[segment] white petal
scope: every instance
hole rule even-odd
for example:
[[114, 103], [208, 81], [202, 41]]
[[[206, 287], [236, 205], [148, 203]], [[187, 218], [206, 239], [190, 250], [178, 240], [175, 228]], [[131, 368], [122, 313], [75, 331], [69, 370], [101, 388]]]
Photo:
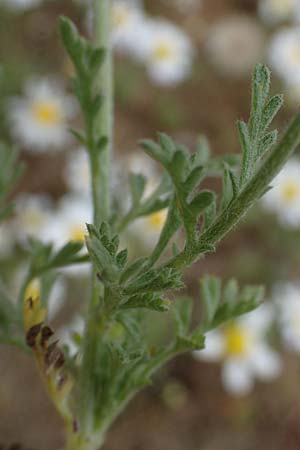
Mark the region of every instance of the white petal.
[[64, 304], [65, 300], [66, 286], [63, 280], [62, 279], [58, 279], [55, 283], [50, 293], [50, 295], [47, 303], [48, 315], [49, 320], [53, 320]]
[[205, 340], [205, 349], [198, 351], [192, 352], [196, 359], [212, 362], [217, 361], [221, 359], [224, 353], [224, 341], [223, 337], [221, 333], [217, 331], [212, 331], [207, 334]]
[[262, 335], [266, 333], [271, 325], [272, 321], [274, 317], [274, 308], [271, 302], [261, 304], [257, 309], [250, 313], [244, 316], [240, 319], [245, 327], [252, 333], [255, 335]]
[[263, 344], [258, 345], [255, 350], [252, 354], [249, 360], [253, 371], [257, 377], [263, 380], [270, 380], [276, 378], [280, 373], [282, 368], [282, 364], [278, 355], [266, 344], [262, 343]]
[[251, 390], [253, 386], [253, 382], [251, 370], [246, 361], [242, 359], [238, 358], [232, 358], [227, 360], [223, 367], [222, 372], [222, 381], [225, 388], [229, 393], [235, 396], [242, 396], [248, 394]]

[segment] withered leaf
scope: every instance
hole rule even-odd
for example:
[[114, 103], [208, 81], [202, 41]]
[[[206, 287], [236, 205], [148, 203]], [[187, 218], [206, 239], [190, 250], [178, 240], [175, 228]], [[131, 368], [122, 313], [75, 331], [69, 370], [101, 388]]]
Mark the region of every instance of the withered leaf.
[[40, 332], [42, 327], [42, 323], [40, 323], [33, 326], [27, 331], [26, 336], [26, 342], [29, 347], [32, 348], [34, 347], [36, 343], [36, 339]]
[[53, 366], [57, 369], [61, 368], [63, 365], [65, 361], [64, 355], [62, 351], [57, 345], [58, 341], [54, 341], [48, 348], [45, 354], [44, 361], [47, 368], [49, 368]]
[[54, 333], [52, 329], [48, 326], [44, 326], [42, 329], [41, 336], [41, 340], [40, 342], [42, 347], [45, 348], [46, 345], [49, 340], [53, 335]]

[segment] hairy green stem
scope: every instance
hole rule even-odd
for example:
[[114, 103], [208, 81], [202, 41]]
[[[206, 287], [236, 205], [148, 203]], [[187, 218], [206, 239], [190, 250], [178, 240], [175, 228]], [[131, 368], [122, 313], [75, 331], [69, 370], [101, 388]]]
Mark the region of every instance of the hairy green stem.
[[[90, 152], [91, 181], [93, 194], [94, 224], [98, 228], [102, 221], [108, 221], [110, 217], [110, 174], [111, 156], [113, 144], [113, 66], [110, 34], [111, 24], [111, 0], [94, 0], [94, 17], [95, 47], [104, 48], [106, 52], [105, 61], [101, 67], [95, 89], [103, 94], [103, 102], [95, 126], [96, 139], [105, 137], [107, 142], [103, 149], [93, 148]], [[79, 403], [78, 407], [79, 419], [79, 431], [69, 438], [67, 450], [96, 450], [103, 444], [104, 432], [95, 429], [93, 395], [91, 391], [91, 375], [94, 369], [95, 360], [101, 332], [96, 322], [95, 307], [104, 294], [104, 290], [96, 276], [95, 270], [93, 270], [92, 283], [92, 289], [84, 338], [82, 348], [82, 362], [79, 377]]]
[[197, 244], [192, 248], [188, 246], [178, 255], [164, 265], [170, 267], [180, 269], [190, 265], [200, 257], [204, 253], [208, 251], [207, 246], [214, 246], [228, 233], [233, 229], [235, 225], [239, 222], [256, 200], [258, 200], [264, 193], [273, 179], [283, 166], [293, 152], [300, 143], [300, 113], [298, 113], [289, 126], [279, 143], [274, 147], [258, 169], [255, 175], [246, 185], [238, 196], [228, 206], [216, 220], [201, 236]]
[[92, 182], [94, 213], [94, 222], [97, 227], [101, 222], [109, 219], [110, 213], [110, 174], [111, 156], [113, 144], [113, 61], [110, 34], [111, 24], [111, 18], [110, 9], [111, 0], [94, 0], [94, 30], [95, 35], [94, 39], [96, 47], [103, 47], [106, 51], [106, 55], [105, 60], [100, 70], [96, 89], [102, 92], [103, 96], [103, 103], [99, 113], [96, 130], [98, 137], [107, 137], [107, 143], [103, 149], [93, 151], [91, 160]]

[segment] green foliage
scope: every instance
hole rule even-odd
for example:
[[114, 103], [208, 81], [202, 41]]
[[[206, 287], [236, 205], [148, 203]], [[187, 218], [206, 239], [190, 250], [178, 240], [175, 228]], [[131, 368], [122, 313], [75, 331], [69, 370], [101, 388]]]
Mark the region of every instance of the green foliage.
[[107, 136], [99, 136], [96, 132], [96, 121], [103, 102], [103, 97], [100, 93], [96, 92], [95, 85], [97, 76], [105, 58], [105, 49], [101, 48], [93, 48], [92, 44], [86, 39], [80, 36], [77, 29], [73, 23], [65, 17], [61, 17], [60, 22], [60, 29], [61, 37], [67, 52], [75, 68], [76, 73], [72, 80], [75, 94], [82, 110], [85, 122], [85, 134], [76, 130], [71, 130], [74, 137], [90, 151], [93, 152], [101, 151], [107, 144]]
[[264, 292], [264, 288], [261, 286], [245, 286], [240, 292], [238, 286], [238, 285], [235, 279], [229, 280], [225, 285], [223, 291], [221, 288], [221, 281], [219, 278], [211, 276], [206, 276], [201, 281], [201, 291], [203, 302], [203, 318], [201, 328], [203, 332], [211, 330], [221, 325], [225, 322], [229, 320], [256, 309], [263, 300]]
[[[106, 183], [109, 178], [107, 160], [98, 157], [110, 148], [110, 121], [102, 115], [103, 122], [98, 124], [99, 112], [103, 112], [104, 93], [99, 93], [97, 80], [106, 60], [108, 49], [98, 48], [80, 36], [75, 26], [67, 18], [62, 18], [60, 24], [61, 37], [75, 68], [73, 86], [82, 111], [85, 124], [84, 131], [72, 130], [73, 135], [89, 150], [95, 215], [94, 223], [87, 225], [86, 243], [88, 255], [81, 256], [82, 245], [70, 242], [57, 251], [52, 247], [31, 239], [29, 266], [20, 294], [19, 307], [15, 307], [0, 284], [0, 325], [5, 339], [17, 340], [22, 315], [21, 308], [27, 286], [33, 278], [40, 278], [45, 298], [55, 278], [57, 269], [79, 262], [90, 261], [93, 267], [93, 281], [91, 297], [87, 312], [83, 336], [78, 336], [79, 354], [67, 363], [74, 379], [71, 392], [71, 427], [67, 423], [71, 450], [96, 449], [111, 423], [134, 394], [142, 387], [150, 383], [154, 372], [162, 365], [181, 352], [204, 348], [205, 333], [229, 320], [254, 309], [262, 301], [263, 291], [261, 287], [246, 287], [240, 290], [235, 280], [228, 281], [223, 288], [219, 278], [205, 276], [201, 282], [202, 321], [195, 325], [193, 319], [193, 302], [187, 298], [179, 298], [173, 302], [173, 291], [181, 289], [184, 285], [182, 278], [184, 269], [208, 252], [214, 251], [218, 242], [239, 222], [248, 210], [262, 195], [300, 141], [300, 115], [295, 117], [280, 142], [276, 144], [277, 132], [268, 130], [283, 100], [279, 95], [268, 100], [271, 73], [264, 65], [256, 65], [252, 82], [252, 104], [249, 122], [238, 121], [238, 129], [242, 150], [242, 158], [236, 155], [213, 159], [207, 140], [201, 136], [194, 153], [162, 132], [158, 136], [158, 141], [144, 140], [140, 143], [147, 154], [162, 165], [164, 173], [156, 191], [145, 197], [146, 178], [140, 174], [131, 174], [129, 180], [131, 205], [126, 214], [120, 217], [110, 210]], [[168, 207], [167, 219], [156, 244], [150, 255], [132, 261], [126, 249], [120, 249], [121, 234], [132, 221], [161, 210]], [[154, 344], [147, 332], [147, 323], [162, 312], [167, 314], [170, 309], [174, 320], [174, 333], [159, 344]], [[14, 175], [14, 159], [8, 159], [3, 162], [10, 176], [0, 169], [0, 188], [6, 189]], [[222, 175], [223, 185], [221, 194], [203, 188], [203, 181], [209, 177]], [[43, 303], [37, 301], [34, 309], [29, 300], [27, 307], [29, 318], [44, 317]], [[179, 230], [184, 232], [184, 245], [179, 249], [172, 241]], [[109, 1], [94, 2], [107, 13]], [[31, 334], [41, 327], [41, 323], [32, 323]], [[43, 326], [49, 337], [49, 328]], [[169, 251], [173, 243], [173, 256]]]
[[[149, 197], [145, 196], [147, 179], [142, 174], [131, 174], [129, 180], [131, 206], [123, 217], [112, 214], [112, 220], [88, 226], [87, 249], [97, 277], [87, 320], [85, 333], [81, 342], [81, 363], [78, 368], [78, 384], [74, 394], [78, 405], [77, 417], [84, 434], [103, 433], [112, 421], [136, 391], [151, 381], [151, 376], [160, 366], [179, 353], [204, 347], [205, 333], [227, 321], [254, 309], [262, 299], [263, 291], [261, 287], [247, 287], [240, 290], [235, 280], [228, 281], [223, 288], [220, 279], [206, 276], [201, 282], [202, 321], [192, 328], [193, 302], [185, 297], [171, 303], [169, 291], [182, 288], [182, 270], [206, 253], [214, 250], [217, 243], [237, 224], [254, 202], [260, 198], [293, 150], [300, 143], [300, 118], [296, 117], [279, 144], [275, 145], [278, 132], [267, 132], [282, 102], [281, 96], [272, 97], [269, 101], [270, 73], [264, 65], [257, 65], [254, 71], [252, 83], [252, 104], [249, 123], [238, 121], [238, 128], [242, 150], [242, 158], [236, 155], [213, 159], [207, 140], [201, 136], [194, 153], [165, 134], [159, 132], [157, 141], [143, 140], [141, 144], [145, 152], [163, 166], [164, 174], [156, 190]], [[76, 136], [89, 147], [93, 176], [93, 152], [107, 143], [102, 135], [101, 146], [95, 140], [95, 118], [101, 105], [101, 97], [93, 91], [97, 71], [103, 62], [104, 52], [98, 49], [93, 49], [87, 41], [79, 37], [77, 30], [66, 18], [61, 20], [61, 32], [65, 46], [76, 68], [75, 90], [85, 118], [86, 132]], [[132, 261], [126, 249], [119, 249], [120, 235], [130, 223], [140, 217], [148, 215], [168, 207], [167, 219], [152, 253], [145, 257]], [[176, 335], [162, 346], [153, 346], [145, 332], [145, 325], [149, 319], [149, 309], [155, 313], [166, 312], [171, 309], [173, 313]], [[221, 195], [203, 188], [202, 182], [208, 177], [222, 175], [223, 187]], [[173, 244], [173, 257], [167, 252], [177, 231], [182, 229], [186, 237], [182, 249]]]
[[277, 130], [268, 132], [268, 129], [283, 103], [283, 95], [276, 95], [268, 99], [270, 88], [270, 71], [265, 65], [258, 64], [253, 72], [252, 87], [252, 102], [250, 118], [248, 124], [242, 121], [238, 121], [237, 126], [243, 154], [243, 160], [240, 174], [239, 185], [241, 188], [250, 180], [261, 160], [277, 141], [278, 134]]

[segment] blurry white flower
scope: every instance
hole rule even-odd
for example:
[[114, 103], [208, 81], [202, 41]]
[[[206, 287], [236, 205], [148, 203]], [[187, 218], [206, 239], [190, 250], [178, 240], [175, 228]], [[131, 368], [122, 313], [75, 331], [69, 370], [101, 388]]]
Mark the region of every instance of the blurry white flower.
[[273, 297], [278, 309], [278, 320], [283, 340], [287, 348], [300, 353], [300, 285], [291, 283], [282, 283], [275, 288]]
[[86, 223], [92, 223], [92, 204], [90, 199], [85, 197], [75, 197], [71, 195], [67, 195], [61, 199], [55, 213], [51, 217], [48, 223], [45, 232], [49, 241], [54, 243], [57, 246], [61, 246], [71, 241], [84, 243], [85, 237], [87, 233], [86, 227]]
[[[50, 294], [47, 301], [47, 316], [48, 320], [53, 320], [63, 305], [65, 300], [65, 296], [66, 288], [65, 284], [61, 278], [58, 278], [55, 282], [51, 289]], [[41, 297], [42, 293], [42, 288], [41, 283], [39, 279], [35, 278], [29, 284], [25, 292], [25, 298], [32, 298]]]
[[61, 346], [67, 346], [70, 356], [73, 357], [78, 353], [79, 346], [78, 344], [81, 339], [84, 331], [84, 320], [81, 316], [77, 315], [71, 323], [61, 328], [57, 333]]
[[42, 3], [43, 0], [2, 0], [4, 4], [4, 5], [13, 10], [24, 10], [29, 9], [38, 5]]
[[112, 37], [113, 43], [117, 49], [126, 52], [131, 49], [132, 45], [139, 45], [137, 40], [139, 31], [143, 29], [144, 23], [144, 16], [141, 2], [137, 0], [114, 0], [112, 3]]
[[294, 158], [289, 160], [277, 176], [272, 182], [273, 188], [265, 194], [262, 200], [262, 205], [264, 205], [266, 209], [277, 214], [280, 222], [284, 225], [294, 227], [300, 226], [300, 161]]
[[130, 231], [134, 239], [138, 241], [141, 246], [141, 244], [146, 248], [150, 248], [151, 250], [156, 243], [158, 239], [166, 220], [167, 216], [167, 209], [164, 209], [157, 212], [153, 213], [148, 216], [142, 217], [136, 220], [130, 227]]
[[69, 141], [70, 135], [67, 129], [67, 121], [74, 116], [76, 108], [74, 99], [66, 94], [57, 83], [48, 79], [40, 79], [31, 81], [26, 84], [23, 97], [14, 98], [10, 104], [9, 116], [10, 116], [12, 134], [17, 138], [21, 145], [24, 145], [29, 152], [45, 152], [47, 148], [60, 149]]
[[262, 29], [255, 20], [243, 15], [236, 15], [222, 19], [211, 27], [207, 35], [206, 48], [208, 56], [211, 61], [221, 73], [231, 76], [243, 76], [248, 74], [252, 69], [254, 64], [261, 59], [264, 49], [264, 34]]
[[283, 21], [293, 19], [298, 15], [299, 17], [300, 1], [298, 0], [261, 0], [258, 4], [258, 12], [263, 21], [268, 24], [273, 25], [277, 24]]
[[269, 49], [269, 61], [273, 68], [284, 81], [289, 84], [296, 84], [300, 83], [300, 27], [294, 27], [292, 28], [284, 28], [275, 34], [271, 41]]
[[[84, 244], [87, 233], [86, 224], [93, 222], [93, 210], [91, 200], [87, 197], [75, 197], [72, 195], [67, 195], [61, 199], [56, 210], [52, 215], [48, 222], [44, 232], [45, 240], [52, 243], [55, 248], [59, 248], [71, 241]], [[71, 265], [61, 270], [64, 274], [72, 276], [85, 276], [89, 273], [90, 265], [86, 263], [77, 264]], [[84, 253], [84, 246], [81, 252], [81, 254]]]
[[154, 162], [149, 156], [142, 152], [138, 151], [131, 154], [127, 157], [126, 163], [128, 168], [128, 172], [131, 172], [137, 174], [141, 174], [148, 178], [153, 178], [157, 176], [157, 167]]
[[43, 241], [47, 238], [45, 231], [49, 222], [52, 212], [52, 204], [50, 200], [47, 196], [31, 194], [22, 194], [17, 198], [15, 203], [16, 205], [15, 209], [16, 215], [14, 220], [14, 224], [16, 229], [16, 233], [21, 242], [25, 242], [27, 237], [34, 237]]
[[206, 337], [206, 346], [204, 350], [194, 352], [194, 355], [197, 359], [207, 361], [222, 361], [222, 381], [224, 386], [229, 393], [237, 396], [244, 395], [250, 392], [253, 386], [255, 378], [267, 381], [273, 379], [280, 373], [281, 367], [281, 363], [278, 355], [271, 348], [266, 340], [266, 335], [273, 319], [273, 312], [270, 308], [270, 305], [264, 304], [255, 311], [225, 325], [220, 329], [209, 332]]
[[183, 81], [191, 74], [194, 51], [194, 48], [190, 39], [182, 29], [175, 25], [167, 21], [161, 20], [149, 20], [144, 22], [144, 29], [136, 37], [133, 51], [141, 62], [145, 63], [149, 76], [155, 83], [163, 85], [172, 85]]
[[71, 152], [70, 154], [65, 172], [65, 177], [67, 185], [71, 191], [84, 196], [90, 195], [90, 174], [89, 159], [88, 154], [86, 149], [82, 148]]

